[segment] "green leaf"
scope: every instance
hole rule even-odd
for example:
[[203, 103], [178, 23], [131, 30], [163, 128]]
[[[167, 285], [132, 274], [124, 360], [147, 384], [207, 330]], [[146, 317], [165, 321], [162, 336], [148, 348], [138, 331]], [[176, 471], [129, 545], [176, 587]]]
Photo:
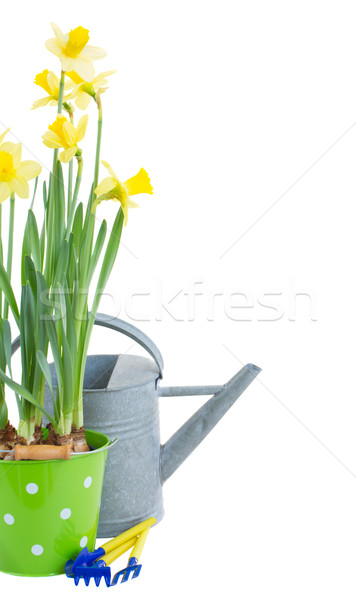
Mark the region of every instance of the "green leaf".
[[69, 255], [68, 242], [67, 240], [63, 240], [59, 251], [55, 273], [53, 281], [53, 286], [62, 283], [64, 275], [65, 275], [67, 268]]
[[38, 350], [36, 354], [38, 363], [42, 371], [49, 388], [52, 396], [53, 402], [55, 405], [55, 398], [53, 389], [52, 378], [49, 365], [46, 357], [42, 351]]
[[16, 393], [20, 396], [25, 399], [31, 404], [40, 410], [53, 425], [55, 425], [54, 419], [52, 418], [35, 398], [25, 387], [19, 384], [12, 379], [7, 376], [1, 368], [0, 371], [0, 377], [5, 383], [7, 385]]
[[79, 255], [80, 244], [83, 224], [83, 205], [81, 201], [77, 207], [75, 214], [72, 228], [73, 238], [73, 242], [77, 255]]
[[0, 402], [0, 429], [4, 429], [5, 428], [8, 421], [8, 412], [7, 405], [4, 397]]
[[64, 324], [62, 319], [60, 323], [62, 342], [63, 369], [65, 374], [63, 385], [63, 411], [64, 415], [70, 415], [75, 407], [76, 401], [74, 396], [73, 375], [73, 364], [72, 355], [70, 351], [69, 346], [65, 335]]
[[88, 289], [100, 256], [104, 243], [106, 235], [107, 229], [107, 224], [104, 219], [99, 230], [90, 262], [86, 285], [87, 290]]
[[56, 329], [52, 319], [49, 314], [47, 315], [48, 319], [45, 321], [46, 327], [47, 332], [53, 356], [57, 377], [57, 385], [59, 393], [61, 396], [62, 388], [62, 384], [64, 380], [64, 374], [62, 362], [61, 358], [61, 354]]
[[41, 350], [45, 353], [47, 352], [48, 342], [48, 338], [45, 323], [45, 317], [48, 312], [48, 308], [52, 305], [48, 298], [48, 290], [46, 282], [42, 274], [38, 272], [36, 273], [37, 281], [37, 297], [36, 301], [37, 321], [37, 348]]
[[36, 269], [33, 261], [30, 256], [26, 255], [25, 258], [25, 274], [26, 280], [25, 285], [28, 283], [30, 286], [34, 296], [35, 298], [37, 295], [37, 286]]
[[4, 321], [3, 331], [4, 351], [5, 351], [6, 363], [8, 367], [10, 375], [12, 376], [11, 365], [11, 330], [10, 325], [8, 320]]
[[55, 183], [54, 187], [55, 191], [55, 213], [54, 230], [55, 244], [56, 252], [58, 252], [61, 246], [62, 241], [64, 237], [65, 225], [65, 190], [63, 178], [63, 172], [61, 163], [58, 160], [57, 163], [55, 173]]
[[105, 288], [115, 262], [121, 238], [123, 223], [124, 219], [122, 209], [120, 208], [115, 219], [106, 249], [100, 273], [91, 311], [91, 314], [94, 313], [94, 319], [99, 306], [101, 295]]
[[41, 249], [39, 236], [36, 219], [34, 214], [32, 210], [29, 210], [28, 215], [27, 229], [30, 249], [34, 264], [36, 269], [39, 270], [41, 269]]
[[35, 182], [33, 196], [30, 208], [32, 211], [34, 203], [37, 189], [38, 183], [38, 175], [35, 180]]
[[2, 264], [0, 262], [0, 287], [4, 293], [5, 296], [10, 307], [14, 317], [17, 325], [19, 326], [20, 316], [19, 311], [14, 294], [12, 288], [10, 280]]
[[43, 200], [44, 210], [46, 213], [48, 199], [47, 190], [46, 182], [44, 180], [43, 185]]

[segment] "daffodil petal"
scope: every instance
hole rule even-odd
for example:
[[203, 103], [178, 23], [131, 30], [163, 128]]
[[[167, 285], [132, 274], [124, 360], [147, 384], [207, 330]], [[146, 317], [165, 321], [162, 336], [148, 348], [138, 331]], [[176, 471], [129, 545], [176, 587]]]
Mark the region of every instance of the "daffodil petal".
[[140, 207], [140, 206], [129, 198], [128, 199], [128, 207], [133, 208]]
[[40, 164], [35, 161], [27, 160], [22, 162], [21, 162], [19, 166], [16, 171], [16, 176], [23, 178], [27, 180], [30, 180], [38, 176], [41, 172], [42, 168]]
[[112, 168], [107, 161], [103, 160], [101, 161], [103, 165], [108, 171], [113, 178], [118, 182], [120, 181], [119, 179]]
[[10, 153], [13, 155], [16, 151], [16, 148], [17, 144], [13, 142], [4, 142], [0, 147], [0, 151], [2, 151]]
[[80, 142], [84, 137], [86, 130], [88, 122], [88, 115], [83, 115], [79, 120], [76, 131], [77, 141]]
[[51, 90], [52, 94], [55, 94], [59, 89], [59, 81], [56, 75], [51, 71], [48, 72], [47, 79], [48, 85]]
[[107, 53], [104, 49], [94, 46], [90, 45], [86, 45], [82, 52], [81, 51], [81, 56], [84, 60], [91, 61], [100, 59], [104, 58], [107, 54]]
[[47, 132], [42, 136], [43, 142], [47, 147], [52, 148], [60, 148], [62, 147], [62, 143], [59, 137], [53, 132]]
[[46, 48], [57, 57], [61, 57], [63, 51], [61, 47], [58, 43], [56, 38], [49, 38], [45, 43]]
[[63, 132], [64, 138], [68, 145], [69, 146], [75, 146], [76, 144], [76, 138], [77, 136], [75, 127], [70, 123], [66, 121], [63, 124]]
[[34, 109], [45, 106], [51, 101], [51, 97], [49, 96], [47, 96], [47, 97], [39, 99], [34, 102], [32, 106], [32, 109]]
[[91, 81], [95, 75], [94, 70], [93, 63], [82, 59], [83, 58], [73, 58], [70, 56], [63, 56], [63, 54], [61, 58], [62, 66], [65, 71], [74, 71], [85, 81]]
[[64, 48], [66, 46], [68, 39], [68, 35], [66, 35], [61, 31], [60, 27], [53, 22], [52, 21], [51, 25], [57, 41], [60, 46]]
[[67, 72], [70, 71], [74, 70], [75, 63], [76, 59], [72, 58], [73, 57], [66, 56], [62, 53], [60, 59], [61, 57], [61, 62], [63, 70]]
[[92, 81], [93, 78], [95, 74], [93, 63], [91, 61], [87, 61], [80, 58], [81, 59], [77, 59], [76, 68], [78, 72], [79, 75], [86, 81]]
[[106, 79], [107, 77], [112, 75], [116, 73], [118, 71], [115, 69], [111, 70], [110, 70], [102, 72], [95, 77], [94, 80], [103, 78]]
[[126, 202], [121, 202], [121, 207], [123, 212], [124, 218], [124, 224], [126, 227], [128, 220], [128, 206]]
[[22, 144], [20, 143], [16, 144], [14, 144], [14, 149], [12, 153], [13, 157], [14, 167], [16, 170], [21, 161], [22, 151]]
[[10, 196], [11, 192], [10, 188], [7, 182], [0, 182], [0, 204], [2, 203]]
[[20, 177], [16, 176], [16, 177], [12, 179], [9, 183], [10, 190], [16, 194], [21, 198], [25, 199], [29, 197], [29, 187], [27, 181], [22, 177]]
[[86, 110], [90, 102], [91, 98], [87, 93], [83, 92], [79, 92], [75, 99], [75, 103], [77, 107], [81, 110]]
[[104, 178], [96, 188], [94, 191], [97, 197], [107, 193], [113, 189], [117, 184], [116, 180], [112, 177], [106, 177], [108, 178]]
[[64, 163], [68, 163], [73, 157], [76, 153], [78, 149], [76, 145], [75, 147], [68, 148], [59, 154], [59, 160]]

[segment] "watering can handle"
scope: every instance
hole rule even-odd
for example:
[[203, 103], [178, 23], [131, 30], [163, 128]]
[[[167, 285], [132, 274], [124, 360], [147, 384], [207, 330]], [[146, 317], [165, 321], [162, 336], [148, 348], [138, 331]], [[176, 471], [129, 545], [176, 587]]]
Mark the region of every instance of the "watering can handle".
[[[120, 319], [104, 314], [97, 313], [95, 321], [95, 324], [122, 333], [136, 342], [148, 352], [154, 360], [159, 370], [159, 375], [161, 379], [163, 375], [163, 359], [159, 350], [153, 341], [149, 337], [136, 327]], [[12, 344], [11, 353], [13, 354], [20, 346], [20, 336], [18, 336]]]

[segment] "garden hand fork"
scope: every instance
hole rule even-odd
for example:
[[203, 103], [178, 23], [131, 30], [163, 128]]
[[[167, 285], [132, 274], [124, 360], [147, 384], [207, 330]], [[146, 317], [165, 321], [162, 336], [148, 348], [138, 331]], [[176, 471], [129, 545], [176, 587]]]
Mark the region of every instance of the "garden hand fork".
[[131, 574], [132, 572], [132, 579], [138, 577], [142, 569], [142, 565], [138, 563], [144, 546], [149, 532], [150, 528], [146, 528], [139, 536], [130, 555], [127, 567], [123, 569], [116, 573], [112, 580], [111, 585], [112, 586], [116, 585], [119, 581], [119, 580], [122, 575], [121, 584], [129, 580]]

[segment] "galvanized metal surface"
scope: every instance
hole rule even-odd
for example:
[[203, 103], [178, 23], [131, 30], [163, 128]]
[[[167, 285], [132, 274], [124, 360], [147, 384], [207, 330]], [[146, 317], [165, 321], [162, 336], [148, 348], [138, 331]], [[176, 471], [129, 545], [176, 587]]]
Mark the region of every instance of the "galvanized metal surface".
[[[107, 435], [110, 439], [119, 438], [108, 454], [99, 522], [98, 537], [108, 537], [115, 536], [153, 515], [159, 523], [164, 515], [162, 485], [201, 442], [259, 373], [260, 368], [250, 364], [245, 366], [224, 386], [159, 387], [163, 364], [159, 351], [141, 331], [129, 325], [130, 337], [147, 349], [149, 347], [154, 360], [139, 356], [126, 355], [88, 356], [84, 384], [84, 423], [86, 428], [97, 430]], [[203, 395], [214, 394], [162, 447], [160, 441], [159, 412], [158, 396], [189, 395]], [[117, 331], [125, 332], [125, 324], [121, 320], [118, 324], [114, 318], [105, 317], [105, 327], [111, 327]], [[47, 390], [45, 402], [46, 409], [50, 411], [50, 395]], [[97, 324], [102, 324], [101, 316], [97, 316]], [[106, 387], [98, 388], [99, 382]]]

